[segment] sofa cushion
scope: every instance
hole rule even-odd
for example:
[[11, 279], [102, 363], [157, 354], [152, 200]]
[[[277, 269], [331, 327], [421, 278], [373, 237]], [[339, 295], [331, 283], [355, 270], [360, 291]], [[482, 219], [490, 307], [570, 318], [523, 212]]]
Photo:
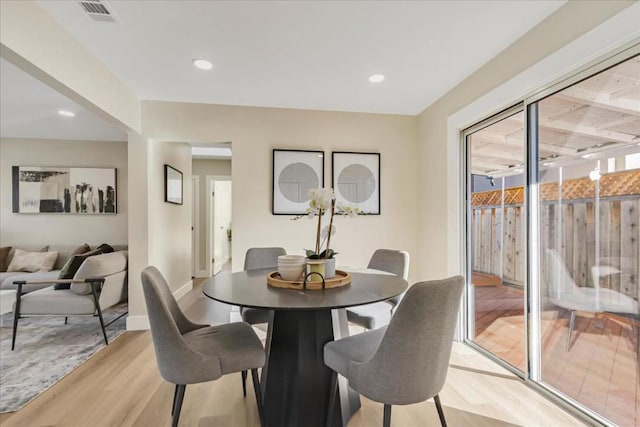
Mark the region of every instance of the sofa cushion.
[[[103, 277], [118, 273], [126, 270], [127, 266], [127, 260], [126, 255], [122, 252], [114, 252], [88, 257], [81, 265], [73, 279], [77, 280], [91, 278]], [[70, 290], [84, 296], [91, 293], [91, 285], [88, 283], [72, 283]]]
[[6, 272], [9, 263], [8, 262], [8, 255], [12, 248], [9, 245], [8, 247], [4, 247], [0, 248], [0, 272]]
[[59, 272], [58, 270], [52, 270], [54, 271], [29, 273], [21, 272], [10, 272], [0, 273], [0, 290], [16, 290], [17, 286], [13, 282], [18, 280], [25, 281], [29, 281], [46, 282], [42, 284], [25, 284], [22, 289], [23, 293], [27, 293], [51, 286], [51, 282], [57, 279]]
[[26, 251], [37, 252], [45, 252], [49, 251], [49, 245], [43, 246], [35, 246], [31, 245], [23, 246], [21, 245], [19, 248], [14, 245], [11, 250], [10, 249], [6, 262], [8, 267], [14, 256], [17, 249], [21, 249]]
[[24, 251], [20, 249], [16, 249], [13, 257], [7, 269], [9, 271], [23, 271], [27, 272], [48, 271], [52, 270], [58, 255], [58, 251], [44, 252], [34, 252]]
[[78, 295], [70, 290], [54, 290], [52, 286], [22, 296], [21, 301], [21, 313], [27, 315], [74, 315], [93, 314], [95, 311], [95, 302], [91, 296]]

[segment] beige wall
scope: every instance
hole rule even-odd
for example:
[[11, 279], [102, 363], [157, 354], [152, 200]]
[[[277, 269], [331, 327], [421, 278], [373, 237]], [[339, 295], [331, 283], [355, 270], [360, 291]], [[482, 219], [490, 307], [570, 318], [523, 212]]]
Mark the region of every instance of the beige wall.
[[226, 176], [231, 177], [232, 171], [231, 167], [232, 163], [231, 160], [213, 159], [193, 159], [192, 164], [192, 174], [199, 177], [199, 202], [198, 206], [199, 210], [199, 259], [196, 266], [197, 270], [206, 270], [207, 266], [206, 245], [206, 206], [209, 201], [207, 190], [206, 176]]
[[[535, 76], [526, 79], [502, 92], [495, 103], [486, 103], [486, 108], [477, 110], [476, 115], [468, 114], [464, 122], [457, 122], [448, 127], [449, 118], [475, 101], [521, 73], [629, 6], [638, 3], [630, 1], [571, 1], [501, 53], [419, 115], [419, 185], [418, 195], [420, 218], [419, 223], [420, 259], [423, 260], [419, 274], [424, 280], [461, 272], [462, 251], [461, 242], [461, 216], [460, 177], [462, 173], [458, 147], [452, 148], [452, 144], [459, 144], [457, 136], [463, 128], [506, 107], [543, 83]], [[596, 51], [594, 47], [579, 54], [573, 65], [575, 67]], [[545, 78], [548, 84], [568, 69], [561, 69]]]
[[[185, 143], [163, 142], [152, 141], [150, 145], [149, 184], [149, 244], [150, 249], [149, 256], [150, 264], [155, 266], [162, 272], [174, 292], [191, 281], [191, 210], [192, 202], [191, 175], [191, 146]], [[169, 165], [183, 173], [183, 205], [164, 202], [164, 164]]]
[[323, 149], [327, 155], [325, 161], [325, 185], [330, 185], [331, 173], [330, 154], [332, 150], [381, 152], [381, 215], [354, 218], [336, 218], [337, 235], [332, 239], [334, 248], [340, 253], [338, 263], [348, 265], [366, 265], [374, 249], [382, 247], [408, 250], [412, 256], [411, 278], [415, 280], [418, 263], [416, 234], [417, 222], [415, 196], [417, 192], [417, 175], [416, 118], [396, 115], [364, 114], [208, 105], [162, 102], [142, 102], [144, 132], [152, 138], [188, 141], [196, 143], [216, 141], [233, 141], [233, 270], [242, 270], [245, 250], [250, 247], [280, 245], [291, 253], [302, 253], [305, 247], [312, 247], [314, 240], [314, 223], [307, 220], [294, 221], [288, 216], [271, 215], [272, 153], [273, 148], [306, 149]]
[[[121, 244], [127, 243], [128, 186], [127, 151], [127, 142], [40, 140], [0, 138], [0, 245], [21, 243], [26, 245], [37, 244], [79, 245], [86, 242], [93, 245], [102, 243]], [[113, 215], [36, 214], [22, 214], [12, 213], [12, 189], [11, 170], [12, 166], [56, 166], [117, 168], [117, 214]]]

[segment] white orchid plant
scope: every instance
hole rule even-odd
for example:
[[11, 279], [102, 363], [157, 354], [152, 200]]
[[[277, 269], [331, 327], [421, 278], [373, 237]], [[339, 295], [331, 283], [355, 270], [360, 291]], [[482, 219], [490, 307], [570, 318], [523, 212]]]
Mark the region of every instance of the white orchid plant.
[[[316, 239], [315, 250], [305, 249], [307, 257], [311, 259], [330, 259], [337, 253], [330, 248], [331, 237], [337, 232], [333, 220], [335, 214], [351, 217], [357, 216], [360, 211], [359, 207], [354, 207], [341, 204], [336, 204], [336, 199], [333, 189], [329, 188], [319, 188], [317, 189], [310, 189], [308, 193], [310, 199], [308, 208], [306, 209], [305, 214], [295, 217], [296, 220], [306, 216], [310, 219], [318, 216], [318, 222], [316, 234]], [[322, 228], [322, 218], [326, 212], [330, 212], [330, 218], [329, 225]]]

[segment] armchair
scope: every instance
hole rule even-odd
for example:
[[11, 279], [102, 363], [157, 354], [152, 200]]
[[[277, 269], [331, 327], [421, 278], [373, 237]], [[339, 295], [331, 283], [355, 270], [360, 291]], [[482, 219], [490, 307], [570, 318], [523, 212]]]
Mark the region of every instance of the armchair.
[[126, 291], [125, 286], [127, 259], [123, 252], [115, 252], [93, 256], [86, 259], [76, 273], [73, 279], [65, 280], [46, 281], [50, 284], [61, 283], [71, 283], [70, 289], [61, 289], [55, 290], [52, 286], [26, 294], [22, 294], [23, 286], [44, 283], [25, 280], [18, 280], [13, 283], [17, 285], [12, 340], [12, 349], [14, 351], [19, 319], [23, 317], [34, 316], [64, 316], [66, 325], [68, 316], [90, 316], [99, 318], [106, 346], [108, 342], [105, 327], [102, 312], [123, 300]]

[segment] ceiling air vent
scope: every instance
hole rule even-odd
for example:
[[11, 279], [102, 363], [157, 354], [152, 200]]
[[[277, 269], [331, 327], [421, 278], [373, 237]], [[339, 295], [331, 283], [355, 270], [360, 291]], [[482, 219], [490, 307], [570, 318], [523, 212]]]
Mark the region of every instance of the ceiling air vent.
[[96, 21], [103, 22], [112, 22], [114, 23], [118, 22], [117, 17], [111, 9], [106, 3], [99, 0], [86, 0], [78, 2], [82, 7], [86, 14], [92, 19]]

